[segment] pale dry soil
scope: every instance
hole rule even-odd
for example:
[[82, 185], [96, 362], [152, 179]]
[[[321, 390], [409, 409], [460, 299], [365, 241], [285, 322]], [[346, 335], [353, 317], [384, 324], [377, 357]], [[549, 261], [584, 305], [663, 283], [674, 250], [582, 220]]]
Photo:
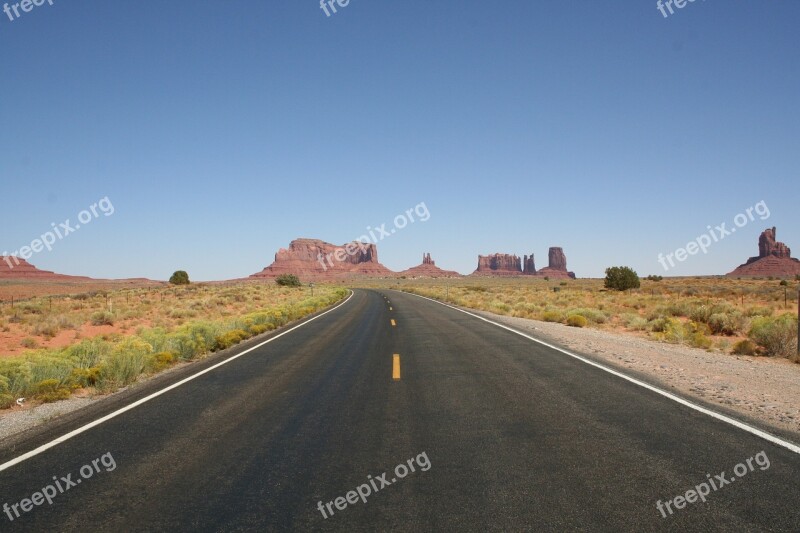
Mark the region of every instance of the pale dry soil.
[[640, 337], [591, 329], [574, 328], [561, 324], [504, 316], [482, 311], [466, 309], [470, 312], [511, 327], [520, 331], [611, 367], [689, 400], [695, 399], [701, 404], [737, 418], [745, 422], [754, 422], [768, 431], [773, 427], [791, 434], [794, 443], [800, 443], [800, 365], [784, 359], [730, 355], [718, 352], [714, 353], [686, 346], [664, 343]]

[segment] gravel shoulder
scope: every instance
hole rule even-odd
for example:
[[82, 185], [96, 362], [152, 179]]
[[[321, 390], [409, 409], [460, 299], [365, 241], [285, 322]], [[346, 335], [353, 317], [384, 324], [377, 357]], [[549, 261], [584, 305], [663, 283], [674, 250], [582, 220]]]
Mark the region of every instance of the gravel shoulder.
[[708, 352], [690, 347], [659, 342], [634, 336], [593, 329], [574, 328], [565, 325], [499, 315], [483, 311], [464, 309], [470, 312], [514, 328], [540, 339], [616, 369], [666, 390], [779, 435], [800, 444], [800, 365], [784, 359], [728, 355]]

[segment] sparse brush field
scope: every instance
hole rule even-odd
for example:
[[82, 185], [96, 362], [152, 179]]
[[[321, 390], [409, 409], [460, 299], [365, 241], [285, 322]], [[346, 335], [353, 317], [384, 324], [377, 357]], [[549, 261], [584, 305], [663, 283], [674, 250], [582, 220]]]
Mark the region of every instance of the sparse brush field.
[[575, 327], [591, 327], [637, 334], [665, 342], [685, 344], [713, 351], [738, 354], [783, 357], [796, 361], [797, 323], [797, 284], [781, 285], [781, 280], [739, 280], [723, 278], [666, 278], [661, 281], [642, 280], [642, 288], [626, 292], [604, 290], [603, 280], [552, 280], [471, 278], [455, 280], [400, 280], [391, 284], [395, 288], [449, 302], [464, 307], [483, 310], [498, 314], [566, 324]]
[[110, 392], [134, 382], [140, 375], [158, 372], [180, 361], [189, 361], [232, 346], [246, 339], [274, 329], [328, 306], [345, 297], [347, 291], [341, 287], [316, 286], [312, 297], [309, 287], [280, 287], [272, 283], [242, 283], [229, 285], [193, 285], [177, 288], [138, 289], [107, 291], [100, 290], [66, 296], [42, 297], [0, 306], [0, 409], [10, 407], [19, 396], [48, 402], [68, 397], [75, 391], [85, 389]]

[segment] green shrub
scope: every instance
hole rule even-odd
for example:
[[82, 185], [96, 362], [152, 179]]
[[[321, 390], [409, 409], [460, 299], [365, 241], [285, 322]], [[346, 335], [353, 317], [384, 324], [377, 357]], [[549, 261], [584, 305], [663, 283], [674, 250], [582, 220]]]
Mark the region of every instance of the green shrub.
[[688, 317], [693, 321], [707, 323], [712, 315], [712, 309], [710, 306], [702, 305], [703, 306], [696, 307], [691, 310]]
[[735, 343], [731, 353], [737, 355], [742, 355], [753, 356], [757, 354], [758, 347], [754, 342], [749, 339], [745, 339]]
[[7, 393], [0, 393], [0, 409], [6, 409], [12, 407], [15, 403], [15, 397]]
[[768, 317], [772, 316], [774, 312], [774, 308], [760, 306], [749, 307], [745, 314], [749, 317]]
[[786, 357], [794, 359], [796, 355], [797, 341], [797, 320], [793, 315], [785, 314], [776, 318], [768, 317], [762, 317], [754, 320], [748, 335], [754, 342], [764, 349], [765, 354], [769, 356]]
[[189, 274], [185, 271], [180, 270], [174, 272], [170, 278], [168, 283], [175, 285], [186, 285], [190, 284]]
[[92, 314], [90, 320], [92, 325], [97, 326], [109, 325], [110, 326], [114, 324], [114, 316], [112, 312], [106, 311], [99, 311]]
[[586, 326], [588, 322], [587, 318], [581, 315], [577, 314], [573, 314], [568, 316], [566, 322], [568, 326], [582, 328]]
[[126, 338], [116, 346], [102, 367], [98, 381], [98, 388], [104, 391], [111, 391], [117, 388], [126, 386], [134, 382], [144, 372], [148, 356], [152, 351], [152, 346], [137, 338]]
[[638, 275], [632, 268], [623, 266], [621, 267], [611, 267], [606, 269], [606, 276], [604, 284], [605, 288], [610, 289], [614, 289], [619, 291], [623, 291], [640, 287], [640, 280]]
[[747, 319], [737, 311], [727, 314], [717, 313], [710, 316], [707, 323], [712, 333], [716, 335], [720, 335], [733, 336], [745, 330], [747, 326]]
[[659, 282], [663, 280], [663, 276], [657, 275], [651, 275], [647, 276], [646, 280], [655, 282]]
[[299, 279], [296, 275], [290, 274], [282, 274], [276, 278], [276, 283], [281, 286], [294, 287], [299, 287], [302, 285]]

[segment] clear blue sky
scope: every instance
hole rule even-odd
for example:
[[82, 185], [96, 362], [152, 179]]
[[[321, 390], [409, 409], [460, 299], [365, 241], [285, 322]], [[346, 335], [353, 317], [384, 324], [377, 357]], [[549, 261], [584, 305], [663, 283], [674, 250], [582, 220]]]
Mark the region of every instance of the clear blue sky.
[[726, 273], [757, 252], [757, 236], [765, 227], [777, 225], [779, 238], [800, 252], [797, 203], [800, 198], [800, 2], [696, 1], [665, 20], [652, 1], [383, 1], [356, 0], [327, 18], [316, 0], [256, 1], [85, 2], [53, 0], [13, 21], [0, 12], [0, 64], [4, 85], [0, 100], [0, 177], [3, 212], [0, 252], [16, 250], [107, 195], [115, 207], [114, 216], [100, 218], [29, 260], [41, 268], [70, 274], [164, 279], [180, 267], [199, 280], [234, 278], [260, 271], [295, 237], [311, 237], [342, 244], [424, 201], [431, 215], [378, 243], [380, 261], [396, 271], [418, 264], [427, 250], [441, 267], [471, 273], [480, 252], [535, 253], [538, 267], [546, 266], [548, 246], [562, 246], [578, 276], [600, 276], [607, 265], [626, 264], [645, 274], [660, 272], [657, 253], [669, 253], [716, 225], [763, 200], [770, 208], [770, 220], [757, 220], [669, 272], [676, 275]]

